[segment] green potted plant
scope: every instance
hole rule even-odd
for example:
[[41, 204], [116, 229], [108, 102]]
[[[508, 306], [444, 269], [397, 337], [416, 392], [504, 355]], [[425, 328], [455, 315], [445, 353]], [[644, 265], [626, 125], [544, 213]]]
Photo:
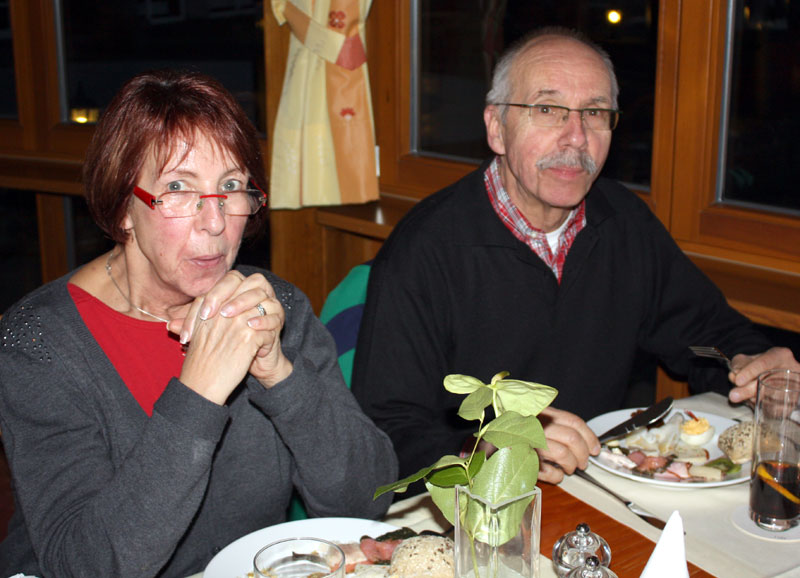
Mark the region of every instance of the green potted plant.
[[[536, 449], [546, 447], [545, 435], [537, 415], [558, 395], [555, 389], [546, 385], [507, 378], [509, 372], [500, 372], [487, 385], [474, 377], [456, 374], [444, 378], [444, 388], [453, 393], [466, 395], [457, 413], [464, 419], [479, 421], [472, 450], [467, 457], [448, 455], [410, 476], [379, 488], [375, 492], [375, 498], [388, 491], [405, 492], [409, 484], [423, 479], [435, 505], [455, 527], [455, 555], [456, 577], [538, 576], [538, 551], [540, 516], [540, 492], [536, 486], [539, 470], [539, 461]], [[488, 458], [481, 448], [483, 440], [498, 449]], [[484, 424], [488, 406], [493, 408], [495, 418]]]

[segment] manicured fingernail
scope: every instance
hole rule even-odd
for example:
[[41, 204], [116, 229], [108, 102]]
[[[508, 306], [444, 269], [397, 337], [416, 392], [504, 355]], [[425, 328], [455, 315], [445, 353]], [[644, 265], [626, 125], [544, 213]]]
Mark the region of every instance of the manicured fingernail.
[[210, 307], [208, 306], [204, 306], [201, 310], [200, 315], [200, 319], [205, 320], [203, 321], [207, 320], [210, 315]]
[[184, 345], [187, 344], [188, 340], [188, 333], [184, 331], [182, 331], [180, 337], [180, 344]]
[[220, 314], [224, 317], [229, 317], [233, 312], [233, 308], [230, 306], [225, 306], [221, 309]]
[[596, 444], [592, 450], [592, 454], [595, 455], [599, 454], [601, 450], [601, 446], [598, 444], [597, 446]]
[[254, 328], [255, 330], [257, 323], [257, 319], [249, 319], [247, 323], [249, 327]]

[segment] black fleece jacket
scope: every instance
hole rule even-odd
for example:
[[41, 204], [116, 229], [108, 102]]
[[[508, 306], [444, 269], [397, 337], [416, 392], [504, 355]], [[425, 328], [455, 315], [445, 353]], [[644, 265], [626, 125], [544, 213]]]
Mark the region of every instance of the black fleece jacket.
[[[731, 308], [711, 281], [687, 258], [643, 201], [617, 182], [599, 177], [586, 197], [587, 225], [577, 236], [566, 259], [561, 284], [538, 256], [509, 232], [492, 209], [483, 180], [484, 166], [416, 205], [397, 226], [374, 261], [356, 354], [352, 390], [367, 414], [391, 436], [399, 457], [401, 476], [409, 475], [446, 454], [457, 453], [476, 425], [455, 416], [462, 398], [444, 390], [442, 379], [450, 373], [467, 374], [488, 382], [494, 374], [507, 369], [513, 378], [543, 383], [559, 389], [553, 405], [587, 419], [621, 407], [638, 347], [657, 356], [671, 371], [688, 376], [694, 369], [688, 345], [713, 343], [729, 354], [762, 352], [771, 345], [744, 317]], [[724, 371], [715, 369], [718, 387], [727, 388]], [[711, 387], [704, 378], [696, 390]]]

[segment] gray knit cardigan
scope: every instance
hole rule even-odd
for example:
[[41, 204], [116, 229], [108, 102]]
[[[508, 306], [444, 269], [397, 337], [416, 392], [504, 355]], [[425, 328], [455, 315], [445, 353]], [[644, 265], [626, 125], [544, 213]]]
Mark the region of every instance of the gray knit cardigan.
[[[297, 288], [265, 271], [287, 313], [281, 346], [295, 368], [287, 379], [268, 390], [250, 376], [233, 392], [225, 406], [217, 406], [172, 378], [149, 418], [133, 397], [82, 320], [67, 290], [68, 276], [39, 288], [8, 310], [0, 323], [0, 431], [12, 474], [16, 507], [6, 540], [0, 543], [0, 577], [22, 572], [44, 577], [157, 576], [182, 577], [201, 571], [216, 552], [234, 540], [254, 530], [284, 521], [293, 488], [299, 491], [311, 516], [380, 517], [389, 506], [391, 495], [373, 502], [374, 488], [397, 479], [396, 458], [389, 440], [362, 412], [340, 377], [333, 339], [313, 313], [307, 298]], [[256, 270], [240, 268], [246, 275]]]

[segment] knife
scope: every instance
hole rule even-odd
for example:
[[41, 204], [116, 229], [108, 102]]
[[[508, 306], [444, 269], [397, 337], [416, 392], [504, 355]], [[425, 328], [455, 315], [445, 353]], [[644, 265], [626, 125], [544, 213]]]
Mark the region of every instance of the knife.
[[597, 480], [592, 476], [583, 470], [576, 469], [575, 474], [589, 482], [595, 485], [623, 503], [630, 511], [646, 522], [659, 529], [663, 530], [666, 524], [664, 521], [656, 517], [630, 500], [618, 494]]
[[628, 434], [636, 429], [654, 422], [661, 418], [669, 412], [673, 404], [673, 397], [667, 397], [652, 406], [638, 413], [631, 418], [610, 429], [598, 437], [601, 444], [613, 439], [621, 437]]

